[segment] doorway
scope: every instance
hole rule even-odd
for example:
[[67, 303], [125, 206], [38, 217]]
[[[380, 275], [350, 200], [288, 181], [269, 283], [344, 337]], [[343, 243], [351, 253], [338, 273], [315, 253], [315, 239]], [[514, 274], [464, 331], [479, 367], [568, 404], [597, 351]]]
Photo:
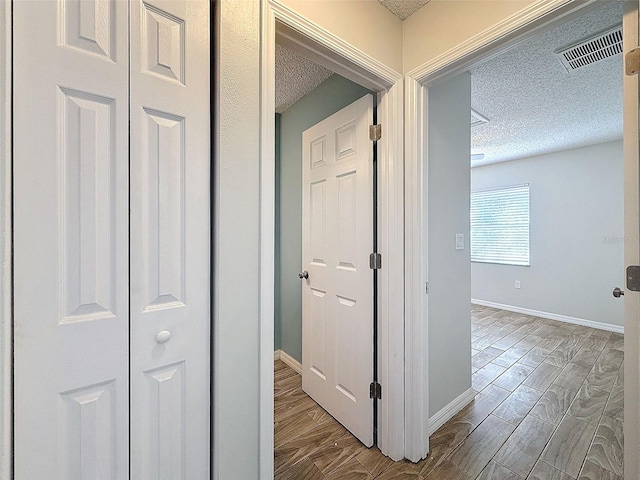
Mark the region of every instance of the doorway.
[[[276, 79], [276, 261], [275, 344], [276, 356], [299, 371], [305, 363], [305, 390], [332, 414], [366, 441], [372, 438], [373, 427], [372, 406], [374, 400], [369, 398], [369, 382], [373, 377], [373, 271], [369, 269], [369, 254], [373, 247], [373, 182], [374, 156], [370, 153], [374, 147], [368, 136], [374, 97], [367, 89], [337, 74], [332, 74], [293, 51], [276, 44], [276, 63]], [[318, 325], [318, 330], [313, 329], [313, 321], [324, 323], [320, 311], [332, 308], [331, 295], [326, 285], [326, 266], [333, 265], [335, 260], [338, 274], [364, 271], [359, 283], [348, 280], [349, 289], [364, 281], [361, 289], [370, 300], [342, 292], [337, 298], [339, 305], [358, 306], [357, 318], [343, 318], [343, 324], [362, 324], [357, 335], [352, 334], [346, 344], [338, 338], [331, 340], [332, 333], [342, 329]], [[345, 405], [334, 405], [331, 395], [333, 388], [327, 390], [316, 379], [330, 380], [337, 374], [345, 374], [344, 369], [329, 365], [345, 353], [350, 357], [343, 359], [369, 369], [349, 380], [350, 374], [337, 382], [348, 404], [361, 405], [369, 419], [356, 428], [353, 412], [344, 417]], [[276, 375], [276, 473], [281, 467], [282, 453], [288, 451], [283, 442], [300, 442], [296, 435], [313, 435], [300, 428], [283, 441], [280, 433], [298, 418], [282, 420], [282, 410], [289, 400], [282, 395], [288, 393]], [[356, 203], [342, 206], [346, 213], [357, 207], [357, 218], [344, 224], [330, 208], [349, 199]], [[317, 175], [327, 168], [340, 168], [334, 178], [310, 180], [310, 175]], [[370, 351], [362, 361], [350, 355], [358, 350]], [[359, 230], [355, 239], [349, 233], [357, 224]], [[327, 215], [312, 223], [313, 215]], [[304, 88], [300, 79], [306, 79], [310, 87]], [[351, 244], [363, 235], [357, 248]], [[350, 231], [331, 231], [342, 226]], [[357, 338], [361, 344], [352, 350]], [[315, 86], [314, 78], [319, 78], [320, 84]], [[310, 144], [305, 146], [304, 137]], [[368, 345], [363, 343], [368, 336]]]
[[[424, 94], [432, 89], [436, 89], [439, 85], [438, 84], [448, 73], [450, 79], [452, 77], [460, 71], [465, 70], [469, 68], [473, 69], [473, 67], [476, 63], [480, 62], [482, 58], [488, 58], [483, 56], [486, 52], [478, 53], [477, 56], [470, 55], [461, 60], [459, 65], [465, 62], [465, 66], [456, 71], [456, 67], [452, 67], [451, 69], [443, 68], [438, 71], [437, 67], [432, 70], [432, 76], [430, 80], [424, 82], [430, 87], [423, 90], [419, 87], [417, 88], [420, 89], [420, 94]], [[611, 287], [601, 288], [601, 298], [603, 302], [609, 303], [614, 301], [612, 296], [610, 301], [609, 298], [611, 295]], [[512, 278], [508, 287], [513, 292], [515, 288], [514, 282]], [[454, 245], [454, 232], [451, 232], [450, 237], [450, 245]], [[494, 48], [489, 54], [490, 57], [493, 57], [497, 52]], [[618, 278], [621, 270], [619, 269], [614, 275], [614, 280]], [[545, 25], [542, 31], [547, 31], [547, 29], [551, 28], [550, 25]], [[602, 238], [598, 238], [595, 243], [600, 243], [600, 246], [602, 246]], [[514, 184], [521, 184], [526, 183], [523, 181], [521, 182], [511, 182]], [[616, 169], [619, 174], [621, 166], [618, 166]], [[519, 40], [520, 41], [525, 36], [521, 36]], [[415, 98], [420, 99], [420, 98], [417, 94]], [[618, 257], [617, 261], [619, 264], [620, 260]], [[419, 75], [423, 75], [423, 72], [420, 72]], [[514, 49], [517, 48], [510, 44]], [[440, 78], [436, 79], [440, 74]], [[496, 82], [496, 86], [500, 84]], [[481, 115], [484, 112], [480, 111]], [[518, 42], [514, 42], [515, 45]], [[448, 80], [444, 80], [445, 83]], [[620, 280], [616, 280], [617, 283]], [[593, 4], [591, 7], [594, 8]], [[519, 33], [522, 35], [522, 32]]]
[[[403, 248], [402, 229], [392, 228], [403, 222], [401, 194], [402, 175], [398, 176], [402, 169], [402, 155], [398, 153], [402, 148], [400, 122], [388, 122], [389, 130], [378, 143], [379, 155], [388, 160], [380, 174], [378, 192], [383, 201], [377, 218], [390, 218], [378, 236], [380, 251], [387, 251], [389, 258], [388, 268], [379, 275], [379, 324], [385, 333], [378, 345], [381, 358], [379, 364], [380, 378], [388, 380], [390, 385], [400, 385], [402, 381], [399, 375], [405, 368], [400, 356], [389, 354], [397, 348], [403, 348], [402, 329], [390, 328], [389, 322], [403, 322], [403, 313], [390, 317], [389, 312], [402, 312], [400, 298], [403, 294], [401, 283], [396, 283], [389, 289], [391, 278], [402, 279], [404, 256], [398, 252]], [[366, 61], [356, 60], [366, 58], [365, 54], [351, 52], [347, 53], [334, 46], [324, 32], [311, 31], [276, 3], [269, 5], [267, 17], [274, 20], [270, 30], [266, 31], [264, 55], [268, 64], [275, 65], [275, 35], [277, 30], [279, 42], [290, 46], [309, 58], [352, 81], [377, 91], [378, 117], [380, 121], [391, 118], [401, 119], [400, 111], [401, 107], [400, 74], [387, 70], [383, 72]], [[397, 459], [402, 459], [404, 421], [401, 398], [403, 389], [392, 388], [387, 398], [383, 400], [378, 412], [380, 449]], [[262, 366], [261, 411], [273, 411], [273, 377], [269, 378], [266, 365], [273, 365], [273, 353], [274, 344], [272, 335], [269, 342], [263, 345], [261, 360]], [[263, 305], [262, 316], [266, 321], [265, 325], [274, 325], [266, 320], [273, 317], [273, 309], [269, 307], [269, 290], [267, 282], [262, 291]], [[274, 111], [275, 107], [273, 100], [274, 84], [264, 84], [265, 112]], [[262, 190], [266, 199], [275, 198], [271, 181], [266, 181], [270, 176], [263, 176]], [[273, 470], [273, 461], [264, 452], [261, 458], [261, 466], [267, 476]], [[263, 139], [275, 139], [273, 123], [264, 122]], [[263, 426], [262, 442], [271, 441], [272, 426], [265, 422]], [[264, 159], [272, 158], [273, 144], [269, 141], [263, 145]], [[263, 238], [274, 238], [274, 233], [268, 224], [263, 224]], [[354, 60], [367, 68], [355, 67]], [[273, 272], [267, 263], [265, 272]]]

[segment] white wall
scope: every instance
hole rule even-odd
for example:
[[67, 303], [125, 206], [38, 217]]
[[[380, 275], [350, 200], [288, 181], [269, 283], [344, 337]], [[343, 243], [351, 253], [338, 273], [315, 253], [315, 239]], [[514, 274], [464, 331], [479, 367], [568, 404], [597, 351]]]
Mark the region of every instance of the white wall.
[[213, 399], [215, 434], [213, 441], [215, 479], [259, 479], [259, 377], [260, 327], [259, 323], [260, 181], [260, 2], [223, 0], [216, 3], [215, 54], [216, 71], [215, 86], [214, 193], [214, 386]]
[[321, 27], [398, 72], [402, 72], [403, 25], [401, 21], [376, 0], [279, 0], [279, 2]]
[[408, 72], [438, 56], [533, 4], [536, 0], [432, 0], [403, 22], [404, 72]]
[[[624, 300], [612, 297], [611, 290], [617, 286], [624, 288], [623, 239], [623, 165], [622, 142], [618, 141], [508, 162], [473, 168], [471, 174], [473, 191], [526, 183], [530, 183], [530, 267], [472, 263], [472, 298], [582, 319], [621, 326], [624, 322]], [[514, 289], [515, 280], [521, 280], [521, 289]]]
[[[471, 76], [467, 73], [463, 73], [429, 89], [428, 107], [429, 111], [428, 142], [428, 269], [429, 291], [428, 299], [429, 343], [429, 416], [431, 417], [471, 387], [470, 267], [468, 241], [469, 236], [470, 180], [469, 164], [470, 146], [470, 127], [468, 119], [470, 108]], [[455, 250], [455, 233], [463, 233], [467, 244], [465, 250]]]

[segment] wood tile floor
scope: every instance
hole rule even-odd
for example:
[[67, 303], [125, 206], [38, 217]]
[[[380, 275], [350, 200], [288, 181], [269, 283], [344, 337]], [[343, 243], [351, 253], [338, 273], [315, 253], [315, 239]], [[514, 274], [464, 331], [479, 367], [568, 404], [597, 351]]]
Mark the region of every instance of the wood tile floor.
[[486, 480], [619, 480], [623, 478], [623, 335], [479, 306], [472, 306], [472, 386], [478, 393], [474, 401], [439, 429], [430, 439], [431, 452], [427, 458], [415, 464], [407, 461], [393, 462], [375, 448], [367, 449], [301, 390], [301, 376], [278, 359], [275, 364], [275, 480], [358, 479]]

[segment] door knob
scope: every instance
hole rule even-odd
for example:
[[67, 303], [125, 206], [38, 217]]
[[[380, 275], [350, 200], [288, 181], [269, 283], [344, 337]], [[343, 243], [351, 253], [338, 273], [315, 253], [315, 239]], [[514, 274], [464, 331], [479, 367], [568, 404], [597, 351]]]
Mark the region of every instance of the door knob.
[[624, 295], [624, 291], [619, 288], [620, 287], [615, 287], [612, 293], [614, 297], [619, 298]]
[[157, 343], [163, 344], [167, 342], [171, 337], [171, 333], [166, 330], [162, 330], [164, 331], [160, 331], [156, 336], [156, 339]]
[[308, 271], [305, 270], [305, 271], [299, 273], [298, 275], [300, 279], [308, 279], [309, 277]]

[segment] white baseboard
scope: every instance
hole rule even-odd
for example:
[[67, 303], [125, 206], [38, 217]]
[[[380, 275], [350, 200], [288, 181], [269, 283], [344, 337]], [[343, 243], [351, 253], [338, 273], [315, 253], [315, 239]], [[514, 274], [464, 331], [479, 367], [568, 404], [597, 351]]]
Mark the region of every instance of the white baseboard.
[[429, 419], [429, 436], [430, 436], [455, 415], [471, 402], [475, 397], [476, 393], [471, 387], [435, 414]]
[[569, 316], [540, 311], [514, 306], [501, 304], [493, 302], [476, 299], [471, 299], [471, 303], [474, 304], [495, 308], [528, 315], [540, 317], [552, 320], [555, 320], [572, 324], [580, 325], [618, 333], [624, 333], [624, 326], [617, 325], [600, 322]]
[[301, 363], [284, 351], [279, 349], [279, 350], [274, 351], [274, 361], [278, 359], [282, 361], [298, 373], [302, 373], [303, 368]]

